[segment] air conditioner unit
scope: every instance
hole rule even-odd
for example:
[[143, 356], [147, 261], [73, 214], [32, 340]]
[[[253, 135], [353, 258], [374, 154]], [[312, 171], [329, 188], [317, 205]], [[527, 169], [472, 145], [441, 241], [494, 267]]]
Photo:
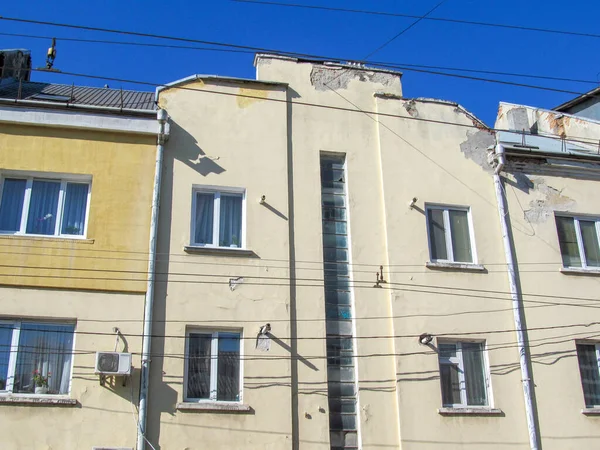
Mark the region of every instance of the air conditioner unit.
[[97, 352], [96, 356], [95, 373], [108, 376], [124, 376], [131, 375], [132, 365], [132, 353], [104, 352]]

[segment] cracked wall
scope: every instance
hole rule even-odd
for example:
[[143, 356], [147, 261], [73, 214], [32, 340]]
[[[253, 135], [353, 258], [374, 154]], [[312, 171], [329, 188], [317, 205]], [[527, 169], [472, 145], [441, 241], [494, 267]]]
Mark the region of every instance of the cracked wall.
[[467, 139], [460, 144], [461, 151], [466, 158], [471, 160], [481, 167], [484, 170], [492, 173], [493, 169], [488, 159], [488, 148], [495, 145], [496, 142], [495, 137], [492, 133], [486, 130], [480, 130], [476, 131], [470, 130], [467, 133]]
[[341, 67], [330, 67], [319, 65], [313, 65], [310, 75], [310, 81], [317, 91], [327, 91], [331, 89], [335, 90], [342, 89], [347, 89], [351, 80], [357, 80], [363, 82], [368, 82], [380, 84], [386, 87], [392, 86], [398, 76], [388, 73], [365, 70], [361, 70], [354, 67], [343, 68]]

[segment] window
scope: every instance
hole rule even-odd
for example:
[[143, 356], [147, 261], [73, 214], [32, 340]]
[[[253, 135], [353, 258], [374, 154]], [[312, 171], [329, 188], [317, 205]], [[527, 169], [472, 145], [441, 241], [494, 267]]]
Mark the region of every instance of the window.
[[556, 222], [560, 248], [564, 267], [600, 268], [600, 219], [556, 216]]
[[0, 233], [60, 236], [84, 236], [86, 231], [90, 191], [90, 182], [15, 176], [5, 176], [1, 183], [0, 212]]
[[600, 345], [588, 343], [578, 343], [576, 346], [585, 404], [587, 408], [600, 407]]
[[0, 322], [0, 392], [8, 393], [57, 395], [68, 395], [70, 387], [71, 372], [74, 336], [74, 325], [25, 322]]
[[432, 261], [443, 261], [467, 263], [475, 263], [474, 246], [472, 242], [470, 215], [469, 209], [465, 208], [442, 207], [434, 206], [431, 207], [427, 206], [427, 221], [430, 249], [430, 256]]
[[485, 355], [485, 346], [483, 342], [442, 342], [438, 344], [440, 375], [442, 395], [442, 402], [444, 407], [475, 407], [488, 406], [488, 396], [489, 380]]
[[187, 401], [210, 401], [241, 402], [240, 334], [229, 332], [214, 332], [196, 331], [188, 333], [186, 341], [186, 392], [185, 397]]
[[194, 190], [193, 197], [192, 232], [192, 244], [201, 246], [243, 248], [244, 244], [243, 240], [245, 200], [244, 202], [245, 193], [239, 189], [216, 190], [206, 189]]

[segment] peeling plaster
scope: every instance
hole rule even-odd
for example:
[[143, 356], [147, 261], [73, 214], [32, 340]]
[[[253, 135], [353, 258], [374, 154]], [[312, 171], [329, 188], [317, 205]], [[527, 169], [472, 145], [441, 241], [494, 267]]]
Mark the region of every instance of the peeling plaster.
[[470, 130], [467, 133], [467, 139], [460, 144], [460, 148], [465, 157], [472, 160], [484, 170], [488, 172], [493, 172], [493, 167], [489, 162], [487, 149], [491, 146], [495, 145], [495, 138], [493, 134], [486, 130], [480, 130], [476, 131]]
[[[554, 211], [568, 211], [572, 209], [576, 206], [576, 202], [569, 197], [562, 195], [562, 191], [547, 185], [543, 178], [533, 177], [528, 179], [533, 185], [532, 190], [536, 198], [529, 203], [530, 209], [524, 211], [524, 216], [527, 221], [531, 223], [542, 223], [548, 220], [549, 217], [552, 216]], [[525, 180], [522, 179], [518, 181], [522, 185]]]
[[354, 67], [350, 68], [338, 68], [318, 66], [313, 66], [310, 76], [311, 84], [319, 91], [327, 91], [331, 89], [335, 90], [347, 88], [351, 80], [356, 79], [363, 82], [377, 83], [386, 86], [391, 86], [398, 77], [389, 73], [374, 72], [366, 70], [358, 70]]
[[404, 107], [410, 116], [415, 117], [419, 117], [419, 114], [414, 100], [411, 100], [411, 101], [404, 103]]

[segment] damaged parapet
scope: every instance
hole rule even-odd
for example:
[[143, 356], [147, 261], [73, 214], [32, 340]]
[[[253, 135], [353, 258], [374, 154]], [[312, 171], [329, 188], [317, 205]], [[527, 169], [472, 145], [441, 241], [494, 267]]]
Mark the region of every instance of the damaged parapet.
[[401, 79], [402, 73], [398, 71], [369, 67], [363, 64], [355, 62], [325, 61], [316, 59], [296, 58], [282, 55], [258, 53], [255, 57], [254, 64], [257, 70], [257, 79], [285, 82], [300, 89], [308, 81], [314, 90], [324, 92], [328, 91], [347, 90], [352, 82], [361, 82], [373, 85], [374, 90], [382, 90], [400, 96], [402, 95]]
[[21, 49], [10, 49], [6, 50], [0, 50], [0, 84], [9, 83], [16, 81], [29, 81], [31, 72], [31, 55], [29, 50]]

